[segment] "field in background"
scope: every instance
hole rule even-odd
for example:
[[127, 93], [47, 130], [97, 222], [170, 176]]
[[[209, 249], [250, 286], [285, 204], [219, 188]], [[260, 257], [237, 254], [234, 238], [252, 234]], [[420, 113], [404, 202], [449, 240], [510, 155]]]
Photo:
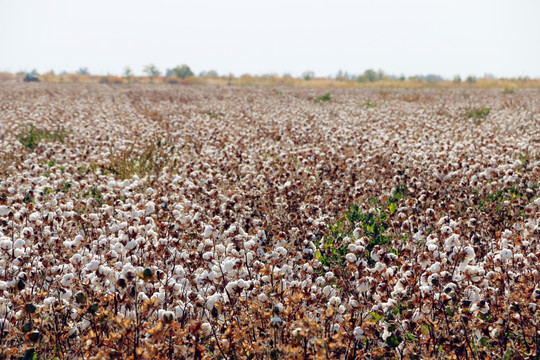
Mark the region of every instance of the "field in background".
[[297, 86], [247, 87], [220, 83], [203, 86], [178, 86], [169, 84], [106, 86], [82, 81], [78, 83], [0, 83], [0, 358], [87, 359], [91, 358], [166, 359], [486, 359], [539, 358], [540, 350], [540, 89], [478, 89], [322, 88]]

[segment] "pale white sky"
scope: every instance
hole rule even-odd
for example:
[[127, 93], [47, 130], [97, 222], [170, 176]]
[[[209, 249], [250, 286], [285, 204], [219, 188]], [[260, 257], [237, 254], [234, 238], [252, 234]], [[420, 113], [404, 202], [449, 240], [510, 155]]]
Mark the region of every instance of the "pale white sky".
[[334, 0], [190, 0], [0, 0], [0, 71], [69, 71], [69, 73], [86, 66], [92, 74], [121, 74], [125, 66], [130, 66], [136, 74], [140, 74], [144, 65], [154, 63], [162, 72], [179, 64], [188, 64], [194, 72], [215, 69], [220, 74], [242, 74], [289, 73], [298, 77], [303, 71], [310, 70], [321, 76], [335, 75], [339, 69], [357, 74], [369, 68], [382, 69], [387, 73], [411, 75], [434, 73], [446, 77], [491, 74], [501, 77], [527, 76], [540, 78], [540, 0], [358, 0], [354, 1]]

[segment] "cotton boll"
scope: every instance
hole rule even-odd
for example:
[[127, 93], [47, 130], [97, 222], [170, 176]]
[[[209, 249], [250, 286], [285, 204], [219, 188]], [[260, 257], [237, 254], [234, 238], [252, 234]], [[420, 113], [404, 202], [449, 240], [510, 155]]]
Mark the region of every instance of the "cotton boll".
[[5, 250], [11, 250], [13, 246], [13, 243], [10, 238], [4, 237], [0, 239], [0, 249]]
[[267, 294], [262, 293], [260, 295], [259, 293], [258, 300], [261, 302], [266, 302], [268, 299], [266, 295]]
[[341, 298], [336, 296], [330, 298], [328, 304], [331, 306], [336, 306], [341, 304]]
[[207, 225], [204, 230], [203, 235], [204, 238], [208, 238], [212, 235], [213, 231], [213, 227], [209, 225]]
[[87, 271], [94, 271], [98, 269], [99, 265], [99, 261], [95, 260], [92, 260], [91, 262], [87, 264], [85, 268], [86, 268]]
[[112, 250], [119, 254], [122, 254], [125, 250], [124, 244], [123, 246], [122, 243], [118, 242], [113, 246]]
[[226, 272], [230, 272], [234, 267], [236, 263], [234, 260], [228, 260], [224, 262], [222, 266], [223, 266], [223, 270]]
[[13, 247], [15, 249], [19, 249], [24, 247], [26, 243], [26, 241], [22, 239], [19, 239], [14, 242]]
[[155, 211], [155, 203], [152, 201], [150, 201], [145, 204], [145, 212], [146, 216], [153, 214]]
[[211, 311], [217, 301], [222, 301], [222, 297], [221, 294], [217, 293], [215, 293], [207, 298], [206, 304], [206, 308]]
[[364, 293], [368, 291], [369, 291], [370, 288], [368, 283], [367, 282], [363, 282], [359, 284], [358, 290], [360, 293]]
[[434, 251], [438, 250], [438, 246], [435, 242], [434, 240], [431, 240], [427, 242], [427, 247], [430, 252], [434, 252]]
[[348, 253], [345, 257], [347, 261], [348, 261], [352, 263], [356, 262], [357, 259], [356, 255], [352, 253]]
[[256, 246], [256, 242], [253, 240], [249, 240], [244, 243], [244, 247], [246, 250], [250, 250], [254, 248]]
[[440, 262], [435, 262], [434, 265], [433, 263], [429, 269], [430, 272], [435, 273], [439, 273], [441, 269], [441, 265]]
[[283, 257], [287, 255], [287, 250], [281, 246], [276, 248], [276, 252], [281, 256]]
[[62, 278], [60, 282], [63, 287], [68, 287], [72, 286], [72, 282], [74, 278], [74, 275], [72, 274], [65, 274]]
[[365, 338], [365, 333], [363, 329], [359, 327], [355, 327], [355, 329], [353, 331], [353, 335], [354, 335], [356, 340], [360, 340]]
[[[5, 217], [3, 216], [7, 216], [10, 212], [10, 210], [5, 206], [0, 206], [0, 216]], [[540, 198], [539, 199], [540, 201]]]
[[125, 249], [129, 251], [136, 249], [138, 247], [138, 243], [136, 241], [132, 240], [131, 240], [126, 244]]
[[75, 254], [69, 259], [71, 264], [76, 265], [80, 265], [82, 260], [82, 257], [79, 253]]
[[501, 252], [501, 258], [504, 259], [508, 259], [512, 257], [512, 255], [513, 255], [511, 250], [507, 249], [503, 249]]

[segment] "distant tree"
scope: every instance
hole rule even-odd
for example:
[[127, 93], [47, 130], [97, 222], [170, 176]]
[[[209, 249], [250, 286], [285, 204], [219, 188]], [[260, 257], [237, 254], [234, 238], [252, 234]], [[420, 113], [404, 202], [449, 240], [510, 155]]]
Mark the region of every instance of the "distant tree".
[[292, 78], [292, 75], [289, 73], [285, 73], [281, 76], [284, 78]]
[[90, 72], [89, 72], [87, 67], [83, 67], [79, 68], [76, 72], [76, 74], [81, 75], [90, 75]]
[[175, 68], [167, 70], [167, 76], [170, 76], [175, 75], [179, 78], [183, 79], [187, 77], [194, 76], [194, 74], [190, 68], [190, 67], [184, 64], [180, 66], [176, 66]]
[[372, 69], [368, 69], [364, 71], [364, 77], [370, 82], [374, 82], [378, 80], [378, 75], [376, 71]]
[[154, 65], [152, 64], [148, 64], [150, 65], [146, 65], [143, 69], [143, 72], [149, 77], [152, 82], [154, 78], [161, 75], [161, 73], [158, 68]]
[[406, 79], [405, 75], [403, 73], [401, 76], [400, 74], [399, 81], [405, 81]]
[[124, 68], [123, 77], [129, 82], [127, 83], [131, 82], [131, 79], [133, 76], [134, 75], [130, 67], [128, 66], [127, 66]]
[[455, 75], [453, 79], [453, 82], [457, 84], [460, 83], [461, 83], [462, 80], [461, 79], [460, 75]]
[[215, 78], [219, 77], [218, 72], [214, 70], [210, 70], [208, 71], [204, 71], [200, 72], [198, 76], [201, 77], [210, 77]]
[[385, 79], [386, 75], [384, 71], [381, 69], [379, 69], [377, 73], [377, 80], [381, 80]]
[[442, 81], [443, 79], [440, 75], [434, 74], [429, 74], [423, 77], [425, 81], [432, 83], [434, 83]]
[[302, 74], [302, 78], [307, 81], [311, 80], [312, 79], [315, 77], [315, 73], [312, 71], [307, 71]]
[[470, 84], [476, 83], [477, 80], [475, 76], [470, 75], [466, 78], [466, 82]]

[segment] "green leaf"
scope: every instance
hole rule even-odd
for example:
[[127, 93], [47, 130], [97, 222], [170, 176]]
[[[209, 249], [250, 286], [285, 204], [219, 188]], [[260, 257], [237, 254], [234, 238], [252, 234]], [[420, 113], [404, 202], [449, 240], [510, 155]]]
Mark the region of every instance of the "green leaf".
[[394, 334], [391, 335], [391, 336], [386, 339], [386, 341], [387, 345], [391, 348], [396, 348], [400, 343], [401, 342], [399, 338]]
[[393, 202], [392, 201], [389, 205], [390, 214], [392, 214], [396, 211], [397, 207], [397, 204]]
[[486, 346], [487, 344], [487, 340], [489, 339], [485, 337], [481, 337], [479, 341], [479, 342], [481, 346]]
[[378, 322], [383, 316], [379, 314], [376, 312], [371, 312], [369, 315], [372, 317], [375, 322]]
[[153, 273], [151, 269], [147, 268], [143, 270], [142, 276], [143, 280], [148, 280], [152, 278], [153, 277]]
[[26, 350], [24, 356], [19, 358], [19, 359], [26, 360], [37, 360], [37, 354], [35, 354], [35, 349], [33, 348], [31, 348]]
[[25, 311], [30, 314], [34, 313], [37, 309], [37, 307], [35, 305], [31, 304], [27, 304], [25, 307]]
[[77, 303], [81, 304], [86, 303], [87, 299], [87, 298], [84, 293], [80, 292], [75, 297]]
[[32, 322], [29, 322], [25, 323], [22, 327], [22, 331], [23, 333], [27, 333], [31, 331], [33, 329], [33, 325]]
[[91, 305], [88, 309], [89, 312], [93, 314], [95, 314], [97, 312], [99, 305], [96, 303], [95, 303]]

